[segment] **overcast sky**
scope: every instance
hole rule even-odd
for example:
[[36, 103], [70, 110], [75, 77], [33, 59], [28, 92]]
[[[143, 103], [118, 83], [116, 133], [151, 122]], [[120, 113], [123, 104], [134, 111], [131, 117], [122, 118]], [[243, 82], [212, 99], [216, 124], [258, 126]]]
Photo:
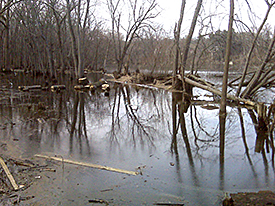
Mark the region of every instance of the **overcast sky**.
[[[209, 23], [211, 20], [211, 28], [205, 28], [203, 33], [206, 33], [220, 29], [222, 30], [227, 29], [228, 25], [229, 7], [230, 0], [203, 0], [203, 6], [201, 10], [201, 15], [198, 22], [196, 29], [196, 34], [201, 27], [202, 18], [204, 25], [210, 25]], [[235, 18], [241, 20], [247, 24], [251, 28], [252, 26], [259, 27], [265, 14], [267, 9], [267, 5], [264, 0], [235, 0]], [[156, 0], [159, 6], [158, 10], [160, 14], [154, 21], [155, 23], [163, 25], [163, 28], [167, 31], [169, 36], [173, 36], [173, 31], [175, 24], [178, 20], [180, 14], [181, 0]], [[190, 26], [194, 11], [196, 6], [197, 0], [187, 0], [182, 28], [182, 36], [187, 34]], [[100, 8], [97, 12], [98, 15], [102, 16], [107, 25], [105, 26], [109, 27], [110, 21], [110, 15], [107, 8], [106, 4], [107, 0], [95, 0], [99, 2]], [[274, 20], [275, 18], [275, 6], [270, 14], [268, 22], [271, 25], [272, 31], [275, 24]], [[127, 12], [122, 3], [122, 10], [124, 14], [124, 23], [128, 24], [127, 23]], [[245, 29], [240, 27], [240, 23], [236, 24], [235, 22], [234, 27], [235, 31], [241, 31], [238, 29]], [[251, 9], [251, 11], [246, 3], [248, 2]], [[212, 15], [210, 19], [209, 17], [210, 13]], [[137, 0], [141, 2], [145, 0]]]
[[[240, 19], [250, 26], [252, 26], [251, 19], [253, 24], [257, 26], [261, 23], [267, 9], [267, 6], [264, 0], [247, 0], [254, 14], [253, 16], [249, 10], [249, 9], [245, 0], [235, 0], [235, 12], [236, 18]], [[210, 14], [217, 14], [211, 19], [215, 29], [227, 29], [228, 26], [229, 0], [204, 0], [204, 5], [202, 9], [202, 13], [203, 17], [207, 17]], [[162, 10], [161, 15], [157, 18], [157, 22], [163, 25], [167, 31], [172, 30], [175, 24], [178, 20], [180, 11], [181, 4], [181, 0], [157, 0], [158, 3]], [[189, 28], [193, 15], [196, 5], [197, 1], [187, 1], [184, 18], [183, 27], [183, 34], [187, 32]], [[274, 20], [275, 18], [275, 6], [270, 14], [269, 21], [273, 29], [275, 24]], [[207, 24], [210, 18], [207, 18], [203, 21]]]

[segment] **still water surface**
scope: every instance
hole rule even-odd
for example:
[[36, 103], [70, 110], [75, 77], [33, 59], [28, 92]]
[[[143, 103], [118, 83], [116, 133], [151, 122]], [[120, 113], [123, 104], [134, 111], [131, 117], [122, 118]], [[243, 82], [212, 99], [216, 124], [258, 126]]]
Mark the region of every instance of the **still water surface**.
[[[45, 154], [61, 156], [65, 158], [108, 166], [133, 171], [138, 170], [143, 175], [131, 176], [88, 168], [78, 168], [78, 170], [67, 174], [66, 179], [62, 184], [63, 192], [53, 200], [63, 205], [85, 205], [87, 197], [101, 198], [107, 200], [113, 205], [151, 205], [158, 202], [166, 202], [183, 203], [187, 205], [219, 205], [225, 193], [249, 191], [256, 191], [265, 189], [274, 190], [274, 169], [272, 165], [272, 152], [263, 154], [254, 152], [256, 139], [255, 126], [252, 121], [253, 114], [245, 108], [227, 107], [225, 155], [221, 160], [219, 154], [219, 110], [214, 107], [218, 104], [211, 103], [211, 108], [202, 107], [199, 101], [193, 102], [186, 114], [179, 116], [176, 95], [163, 90], [138, 88], [119, 85], [111, 85], [110, 95], [106, 96], [100, 92], [93, 94], [75, 92], [69, 89], [59, 93], [53, 93], [49, 91], [20, 92], [15, 89], [2, 90], [10, 98], [2, 98], [0, 112], [1, 126], [5, 127], [0, 130], [1, 138], [6, 140], [17, 139], [23, 152], [23, 157], [31, 157], [36, 154]], [[212, 100], [205, 91], [194, 89], [194, 96], [199, 95], [198, 100]], [[245, 132], [245, 138], [241, 135], [240, 112], [243, 117]], [[173, 113], [176, 117], [173, 122]]]

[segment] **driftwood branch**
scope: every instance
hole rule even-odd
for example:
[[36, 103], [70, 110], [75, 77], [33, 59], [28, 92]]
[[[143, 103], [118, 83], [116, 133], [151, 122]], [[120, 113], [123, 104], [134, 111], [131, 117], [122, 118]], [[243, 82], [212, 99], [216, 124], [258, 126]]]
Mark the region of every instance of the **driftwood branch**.
[[18, 86], [18, 89], [24, 91], [35, 90], [39, 90], [43, 87], [40, 85], [33, 85], [29, 86]]
[[67, 159], [60, 158], [56, 157], [49, 156], [38, 154], [36, 154], [35, 157], [50, 159], [57, 161], [58, 161], [70, 164], [78, 165], [88, 167], [94, 168], [98, 169], [111, 171], [121, 173], [132, 175], [136, 175], [139, 173], [137, 172], [131, 171], [120, 169], [118, 169], [110, 167], [104, 166], [88, 163], [75, 161]]
[[184, 204], [182, 203], [164, 203], [158, 202], [160, 203], [155, 203], [152, 205], [156, 205], [169, 206], [184, 206]]
[[14, 178], [10, 172], [7, 166], [2, 158], [0, 156], [0, 163], [6, 174], [8, 178], [14, 189], [15, 190], [21, 189], [20, 188], [16, 183]]
[[54, 91], [58, 90], [62, 90], [66, 89], [66, 86], [64, 85], [52, 85], [51, 88], [51, 90], [56, 90]]

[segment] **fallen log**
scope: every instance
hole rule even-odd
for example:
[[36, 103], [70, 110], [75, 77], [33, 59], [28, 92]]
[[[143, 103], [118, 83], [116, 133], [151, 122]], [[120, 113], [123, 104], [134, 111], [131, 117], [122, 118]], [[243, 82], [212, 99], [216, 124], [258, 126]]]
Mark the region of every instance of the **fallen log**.
[[64, 85], [52, 85], [51, 87], [51, 91], [54, 92], [64, 90], [66, 89], [66, 86]]
[[[209, 85], [207, 86], [208, 85], [203, 85], [195, 81], [190, 79], [187, 77], [185, 77], [185, 82], [192, 85], [208, 91], [220, 96], [221, 96], [221, 91], [218, 90], [214, 88]], [[241, 102], [241, 103], [249, 105], [254, 107], [256, 104], [256, 103], [251, 101], [247, 99], [241, 98], [228, 94], [227, 95], [227, 99], [229, 99], [237, 102]]]
[[89, 84], [89, 80], [85, 77], [81, 78], [80, 79], [79, 77], [78, 82], [80, 85], [85, 85]]
[[74, 88], [75, 90], [80, 91], [85, 91], [94, 90], [95, 89], [94, 85], [90, 84], [86, 85], [75, 85]]
[[159, 202], [161, 203], [155, 203], [152, 205], [156, 205], [167, 206], [184, 206], [184, 204], [182, 203], [163, 203]]
[[105, 200], [101, 199], [91, 199], [87, 201], [90, 203], [97, 203], [109, 205], [109, 202]]
[[188, 74], [187, 78], [194, 80], [198, 82], [200, 82], [207, 86], [213, 87], [215, 85], [213, 83], [209, 82], [208, 82], [205, 80], [201, 78], [191, 74]]
[[103, 84], [107, 84], [107, 81], [105, 79], [101, 79], [98, 81], [93, 83], [92, 86], [93, 84], [95, 88], [99, 88], [102, 87]]
[[60, 158], [56, 157], [49, 156], [38, 154], [36, 154], [35, 157], [50, 159], [57, 161], [58, 161], [70, 164], [78, 165], [88, 167], [104, 170], [116, 172], [121, 173], [132, 175], [136, 175], [139, 173], [137, 172], [136, 172], [120, 169], [104, 166], [94, 164], [90, 163], [80, 162], [67, 159]]
[[20, 166], [29, 167], [34, 167], [35, 165], [35, 164], [29, 161], [28, 162], [26, 161], [16, 160], [12, 160], [13, 163]]
[[102, 90], [105, 91], [110, 91], [110, 85], [108, 84], [102, 84], [101, 87]]
[[16, 183], [14, 178], [10, 172], [7, 166], [1, 156], [0, 159], [0, 163], [8, 178], [10, 182], [14, 189], [15, 190], [17, 190], [23, 187], [24, 186], [20, 186], [20, 188]]
[[52, 84], [51, 89], [66, 89], [66, 86], [64, 85], [53, 85]]
[[75, 85], [74, 88], [76, 90], [84, 90], [85, 89], [84, 85]]
[[15, 206], [15, 204], [19, 204], [22, 202], [20, 201], [25, 201], [29, 200], [33, 198], [34, 198], [36, 197], [32, 195], [30, 196], [23, 197], [21, 196], [17, 196], [16, 199], [12, 202]]
[[22, 91], [26, 91], [33, 90], [41, 89], [43, 87], [40, 85], [32, 85], [30, 86], [18, 86], [18, 89]]

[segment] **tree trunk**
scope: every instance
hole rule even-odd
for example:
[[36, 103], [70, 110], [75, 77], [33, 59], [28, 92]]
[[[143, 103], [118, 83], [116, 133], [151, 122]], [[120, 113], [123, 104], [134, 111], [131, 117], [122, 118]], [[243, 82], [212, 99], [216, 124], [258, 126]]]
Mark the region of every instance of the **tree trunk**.
[[63, 46], [61, 34], [61, 25], [58, 25], [57, 23], [58, 29], [57, 27], [58, 31], [57, 33], [58, 35], [58, 51], [59, 55], [60, 67], [61, 71], [63, 72], [65, 68], [64, 61], [64, 57]]
[[225, 115], [226, 113], [226, 106], [227, 92], [228, 74], [229, 65], [231, 49], [232, 41], [232, 37], [234, 16], [234, 0], [230, 0], [230, 12], [228, 29], [227, 40], [226, 48], [225, 61], [224, 71], [223, 78], [222, 93], [221, 97], [220, 110], [220, 115]]
[[234, 0], [230, 0], [230, 10], [229, 21], [227, 39], [226, 47], [225, 62], [223, 78], [223, 82], [222, 89], [220, 107], [219, 115], [220, 127], [219, 126], [220, 132], [220, 140], [219, 144], [220, 150], [220, 161], [221, 179], [223, 179], [224, 173], [224, 164], [225, 144], [225, 133], [226, 113], [226, 109], [227, 91], [228, 73], [230, 57], [232, 41], [232, 37], [234, 16]]
[[78, 76], [78, 71], [77, 73], [78, 67], [78, 60], [77, 53], [76, 38], [75, 36], [73, 27], [71, 17], [71, 11], [70, 0], [66, 0], [67, 2], [67, 16], [69, 27], [69, 29], [71, 37], [72, 49], [72, 53], [74, 64], [75, 71], [75, 75]]
[[202, 4], [202, 0], [198, 0], [197, 4], [193, 17], [190, 29], [189, 28], [189, 32], [185, 42], [182, 60], [182, 64], [181, 73], [183, 88], [183, 99], [182, 103], [186, 105], [180, 108], [188, 108], [189, 103], [190, 103], [192, 91], [192, 88], [186, 86], [184, 77], [185, 75], [185, 71], [187, 62], [188, 54], [191, 42], [195, 28]]
[[179, 43], [181, 28], [182, 23], [185, 9], [186, 1], [187, 0], [182, 0], [181, 8], [180, 13], [180, 17], [178, 23], [175, 27], [174, 35], [175, 37], [176, 51], [175, 64], [173, 72], [173, 76], [172, 83], [173, 87], [175, 87], [176, 76], [178, 72], [179, 68], [178, 64], [179, 60], [180, 48]]
[[108, 43], [105, 55], [104, 56], [103, 68], [105, 71], [107, 64], [107, 59], [109, 54], [110, 42], [112, 40], [109, 40]]
[[47, 54], [48, 58], [47, 56], [48, 60], [48, 64], [49, 68], [46, 68], [50, 70], [51, 77], [56, 77], [56, 75], [54, 67], [53, 52], [52, 46], [51, 43], [48, 42], [47, 37], [45, 37], [46, 39], [46, 43], [45, 41]]
[[82, 50], [83, 48], [81, 39], [82, 35], [81, 34], [82, 32], [80, 31], [81, 23], [81, 13], [80, 15], [81, 9], [81, 0], [79, 0], [78, 3], [78, 10], [77, 33], [77, 42], [78, 58], [78, 78], [80, 78], [84, 77], [83, 59], [83, 54]]
[[[197, 4], [193, 17], [190, 29], [187, 37], [185, 42], [183, 54], [182, 61], [182, 70], [181, 75], [183, 80], [184, 79], [185, 71], [187, 62], [188, 54], [190, 47], [191, 42], [195, 28], [197, 21], [197, 19], [199, 15], [202, 4], [202, 0], [198, 0]], [[183, 88], [185, 88], [185, 85], [183, 85]]]
[[78, 64], [77, 69], [78, 67], [78, 73], [77, 77], [80, 78], [84, 77], [83, 58], [82, 46], [81, 35], [79, 27], [80, 27], [78, 24], [77, 29], [77, 43], [78, 59]]
[[9, 9], [7, 9], [6, 14], [5, 24], [4, 39], [4, 43], [3, 41], [4, 49], [3, 47], [4, 53], [4, 63], [5, 69], [9, 69], [10, 64], [9, 55], [9, 42], [10, 24], [9, 13]]

